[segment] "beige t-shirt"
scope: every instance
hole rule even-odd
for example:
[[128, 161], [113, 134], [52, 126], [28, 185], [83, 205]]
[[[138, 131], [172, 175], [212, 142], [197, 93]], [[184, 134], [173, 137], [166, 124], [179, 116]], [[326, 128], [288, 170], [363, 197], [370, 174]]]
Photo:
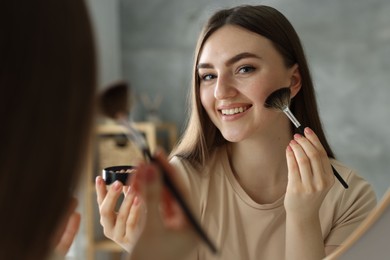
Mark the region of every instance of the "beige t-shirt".
[[[285, 258], [285, 238], [286, 216], [283, 204], [284, 196], [280, 198], [271, 204], [259, 204], [252, 200], [242, 188], [235, 178], [229, 164], [227, 152], [225, 146], [217, 150], [209, 161], [207, 169], [200, 173], [193, 168], [187, 161], [174, 157], [171, 162], [180, 172], [189, 191], [191, 205], [202, 226], [220, 250], [219, 256], [213, 255], [203, 243], [199, 246], [194, 254], [190, 259], [210, 260], [214, 259], [233, 260], [248, 260], [253, 259], [276, 260]], [[363, 179], [357, 175], [353, 171], [334, 160], [332, 164], [348, 184], [350, 189], [344, 189], [337, 180], [326, 197], [320, 210], [321, 226], [325, 245], [340, 245], [363, 220], [376, 205], [376, 196], [371, 186]]]

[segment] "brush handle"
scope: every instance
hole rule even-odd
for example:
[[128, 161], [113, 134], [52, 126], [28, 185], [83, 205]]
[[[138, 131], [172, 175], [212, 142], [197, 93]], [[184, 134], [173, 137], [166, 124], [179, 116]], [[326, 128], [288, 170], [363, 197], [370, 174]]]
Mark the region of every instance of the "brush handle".
[[343, 186], [346, 189], [348, 189], [349, 186], [348, 185], [344, 180], [333, 166], [334, 165], [331, 165], [333, 172], [335, 176]]
[[218, 251], [216, 247], [204, 231], [196, 219], [183, 199], [179, 192], [176, 188], [168, 174], [169, 173], [166, 173], [164, 169], [162, 169], [163, 175], [163, 179], [166, 186], [172, 193], [181, 207], [196, 232], [200, 237], [207, 245], [214, 254], [218, 253]]
[[162, 173], [163, 179], [165, 185], [179, 204], [190, 223], [193, 227], [195, 231], [200, 237], [207, 245], [214, 254], [218, 253], [217, 248], [207, 235], [198, 222], [189, 208], [178, 190], [171, 179], [169, 175], [161, 163], [152, 156], [151, 157], [150, 151], [144, 151], [144, 154], [149, 157], [150, 161], [157, 164], [160, 169]]
[[[334, 176], [335, 176], [345, 189], [347, 189], [349, 187], [347, 183], [345, 181], [340, 175], [337, 171], [333, 166], [334, 165], [331, 165]], [[302, 135], [305, 136], [304, 131], [305, 126], [304, 128], [301, 124], [300, 126], [296, 128], [297, 132]]]
[[162, 173], [163, 179], [165, 186], [169, 189], [173, 196], [179, 204], [184, 213], [196, 232], [204, 242], [208, 245], [210, 249], [214, 254], [219, 253], [216, 247], [209, 238], [202, 228], [185, 202], [183, 198], [171, 179], [167, 171], [165, 170], [163, 165], [152, 155], [148, 145], [146, 141], [142, 135], [138, 131], [132, 127], [130, 123], [126, 118], [120, 121], [128, 129], [128, 133], [127, 137], [135, 143], [142, 152], [145, 159], [149, 162], [153, 162], [158, 166]]
[[296, 128], [297, 132], [303, 136], [305, 136], [304, 132], [304, 128], [301, 124], [300, 126]]

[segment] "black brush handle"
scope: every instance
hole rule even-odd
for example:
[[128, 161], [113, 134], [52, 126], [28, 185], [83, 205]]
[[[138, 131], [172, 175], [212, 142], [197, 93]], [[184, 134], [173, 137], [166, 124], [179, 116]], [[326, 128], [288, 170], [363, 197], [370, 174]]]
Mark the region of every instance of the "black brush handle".
[[303, 136], [305, 136], [304, 132], [304, 128], [301, 124], [300, 126], [296, 128], [297, 132]]
[[160, 166], [161, 170], [163, 174], [163, 179], [166, 186], [171, 192], [181, 207], [196, 232], [200, 237], [208, 246], [215, 255], [218, 251], [215, 245], [214, 244], [207, 235], [198, 222], [183, 199], [181, 195], [173, 183], [167, 172]]
[[[335, 176], [345, 189], [347, 189], [349, 187], [347, 183], [345, 181], [340, 175], [337, 171], [333, 166], [334, 165], [331, 165], [334, 176]], [[305, 136], [304, 132], [304, 128], [301, 124], [300, 126], [296, 128], [298, 133], [304, 136]]]
[[128, 135], [129, 139], [135, 141], [135, 143], [142, 152], [144, 157], [148, 162], [152, 162], [156, 164], [162, 172], [163, 180], [165, 185], [179, 204], [190, 223], [193, 227], [202, 240], [208, 245], [210, 249], [214, 254], [219, 253], [216, 247], [209, 238], [196, 219], [184, 200], [179, 191], [174, 184], [171, 179], [168, 173], [162, 164], [152, 155], [149, 147], [143, 137], [137, 130], [133, 129], [127, 120], [121, 122], [128, 128], [129, 132], [133, 138]]
[[343, 186], [346, 189], [348, 189], [349, 186], [348, 185], [344, 180], [333, 166], [334, 165], [331, 165], [333, 172], [335, 176]]
[[200, 237], [208, 246], [214, 254], [218, 253], [217, 248], [207, 235], [200, 225], [187, 205], [179, 191], [174, 184], [169, 175], [160, 162], [153, 157], [148, 149], [143, 149], [144, 156], [157, 165], [160, 169], [162, 173], [163, 179], [165, 186], [169, 189], [173, 196], [179, 204], [190, 223], [193, 227], [195, 231]]

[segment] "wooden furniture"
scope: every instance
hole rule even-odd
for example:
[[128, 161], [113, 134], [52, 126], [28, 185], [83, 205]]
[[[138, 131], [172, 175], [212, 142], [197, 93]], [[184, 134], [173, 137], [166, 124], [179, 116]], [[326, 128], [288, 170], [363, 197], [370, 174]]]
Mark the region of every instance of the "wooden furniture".
[[325, 258], [327, 260], [343, 260], [388, 259], [390, 258], [390, 187], [387, 192], [380, 201], [377, 206], [362, 223], [351, 235], [342, 246], [341, 246], [332, 254]]
[[[144, 122], [137, 122], [133, 125], [140, 131], [145, 133], [152, 152], [159, 146], [165, 148], [165, 150], [170, 151], [175, 145], [177, 141], [177, 128], [175, 124], [167, 122], [156, 123]], [[166, 134], [166, 136], [159, 138], [162, 134]], [[167, 143], [164, 142], [166, 139]]]
[[[86, 233], [87, 240], [86, 251], [86, 258], [89, 260], [94, 260], [98, 252], [109, 253], [112, 259], [119, 259], [124, 250], [115, 243], [110, 240], [105, 238], [99, 220], [99, 214], [96, 199], [96, 193], [94, 181], [96, 177], [100, 174], [102, 169], [106, 167], [118, 165], [130, 165], [135, 164], [142, 159], [142, 155], [138, 148], [126, 138], [127, 128], [110, 122], [110, 124], [97, 125], [94, 147], [94, 155], [88, 164], [85, 197]], [[144, 135], [152, 152], [160, 145], [159, 134], [165, 132], [168, 145], [165, 149], [168, 150], [172, 148], [176, 142], [177, 136], [176, 125], [169, 123], [163, 123], [137, 122], [132, 125]]]

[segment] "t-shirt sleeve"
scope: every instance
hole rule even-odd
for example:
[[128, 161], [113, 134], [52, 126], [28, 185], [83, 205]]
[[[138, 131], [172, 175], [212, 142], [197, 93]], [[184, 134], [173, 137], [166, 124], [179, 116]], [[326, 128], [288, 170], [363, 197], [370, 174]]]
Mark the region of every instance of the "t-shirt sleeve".
[[349, 187], [348, 189], [341, 188], [341, 196], [335, 198], [336, 206], [333, 213], [332, 226], [330, 231], [325, 240], [325, 246], [340, 246], [345, 240], [363, 221], [377, 204], [375, 192], [370, 184], [362, 178], [351, 171], [348, 175], [345, 176]]

